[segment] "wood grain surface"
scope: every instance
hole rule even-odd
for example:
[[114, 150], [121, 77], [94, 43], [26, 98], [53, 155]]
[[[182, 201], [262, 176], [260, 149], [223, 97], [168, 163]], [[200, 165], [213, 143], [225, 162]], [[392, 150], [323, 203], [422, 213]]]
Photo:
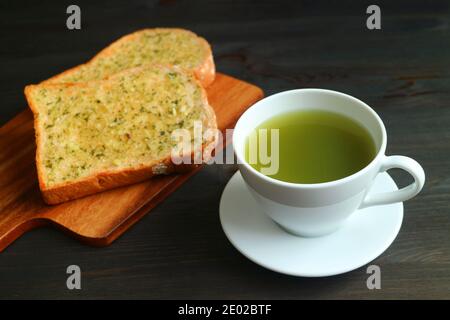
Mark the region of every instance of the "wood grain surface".
[[[271, 272], [247, 260], [227, 240], [220, 226], [218, 208], [223, 188], [236, 169], [233, 165], [206, 166], [111, 245], [103, 248], [94, 248], [80, 244], [52, 228], [40, 228], [25, 234], [0, 254], [0, 298], [63, 298], [140, 298], [311, 299], [450, 299], [450, 2], [443, 0], [430, 1], [420, 0], [376, 1], [382, 11], [382, 30], [371, 31], [366, 28], [366, 7], [374, 1], [177, 1], [117, 1], [75, 1], [82, 9], [82, 30], [70, 31], [65, 28], [66, 8], [73, 1], [16, 1], [0, 2], [0, 71], [0, 120], [3, 125], [24, 109], [23, 86], [34, 83], [86, 60], [110, 42], [122, 35], [143, 27], [176, 26], [191, 29], [211, 41], [218, 70], [261, 87], [267, 95], [289, 89], [311, 87], [339, 90], [359, 98], [372, 106], [385, 122], [388, 135], [388, 154], [403, 154], [414, 158], [423, 165], [427, 176], [425, 187], [417, 197], [404, 203], [405, 217], [399, 234], [389, 249], [371, 263], [380, 266], [382, 274], [381, 290], [367, 290], [367, 266], [339, 276], [317, 279], [296, 278]], [[72, 264], [78, 264], [82, 271], [82, 290], [66, 290], [66, 267]], [[390, 170], [400, 187], [410, 182], [410, 176]]]
[[[202, 167], [198, 167], [186, 173], [155, 177], [145, 182], [115, 189], [56, 205], [46, 205], [41, 197], [34, 163], [35, 153], [33, 118], [30, 110], [25, 110], [9, 122], [0, 128], [0, 175], [2, 179], [0, 186], [0, 252], [13, 241], [30, 229], [47, 224], [53, 225], [65, 231], [76, 238], [91, 245], [100, 246], [108, 245], [151, 209], [158, 204]], [[222, 74], [217, 74], [215, 81], [207, 88], [208, 100], [216, 114], [218, 127], [225, 134], [225, 129], [232, 129], [239, 116], [252, 104], [263, 97], [263, 91], [257, 87]]]

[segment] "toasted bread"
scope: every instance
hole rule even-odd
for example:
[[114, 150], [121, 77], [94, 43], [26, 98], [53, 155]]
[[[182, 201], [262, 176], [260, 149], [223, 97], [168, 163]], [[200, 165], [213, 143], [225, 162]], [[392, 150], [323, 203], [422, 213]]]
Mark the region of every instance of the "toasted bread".
[[187, 30], [175, 28], [156, 28], [154, 29], [145, 29], [137, 31], [122, 37], [101, 51], [88, 62], [72, 68], [45, 81], [42, 83], [69, 83], [82, 82], [101, 79], [126, 69], [141, 66], [147, 64], [162, 64], [179, 66], [187, 70], [191, 70], [205, 88], [215, 79], [215, 67], [210, 46], [206, 40]]
[[[157, 65], [146, 65], [117, 73], [108, 78], [80, 83], [44, 84], [30, 85], [25, 88], [26, 99], [33, 113], [37, 147], [36, 158], [39, 185], [45, 201], [50, 204], [54, 204], [96, 193], [105, 190], [145, 180], [157, 174], [166, 174], [191, 167], [196, 164], [175, 164], [171, 155], [174, 145], [172, 132], [177, 129], [181, 129], [193, 135], [194, 121], [199, 121], [205, 130], [217, 128], [214, 112], [208, 103], [205, 91], [194, 75], [178, 67]], [[200, 152], [215, 144], [216, 137], [212, 134], [208, 137], [202, 136], [200, 144], [194, 144], [191, 152]]]

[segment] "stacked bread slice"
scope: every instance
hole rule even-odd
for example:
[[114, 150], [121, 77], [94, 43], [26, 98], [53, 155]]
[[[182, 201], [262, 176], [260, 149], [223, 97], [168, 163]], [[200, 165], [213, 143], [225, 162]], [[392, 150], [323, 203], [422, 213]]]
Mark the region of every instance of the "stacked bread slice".
[[[178, 147], [175, 132], [180, 132], [191, 137], [188, 157], [182, 153], [183, 159], [194, 157], [196, 153], [208, 150], [202, 158], [206, 161], [216, 141], [216, 136], [212, 132], [217, 129], [215, 114], [208, 102], [204, 87], [213, 81], [215, 73], [211, 50], [207, 42], [190, 31], [178, 29], [146, 29], [123, 37], [102, 51], [87, 63], [64, 72], [37, 85], [29, 85], [24, 89], [29, 106], [33, 112], [37, 147], [36, 162], [40, 188], [46, 203], [55, 204], [116, 187], [138, 182], [159, 174], [166, 174], [191, 168], [197, 164], [192, 161], [181, 163], [173, 161], [174, 150]], [[195, 138], [196, 125], [209, 134]]]
[[45, 81], [42, 83], [65, 83], [84, 82], [92, 80], [99, 80], [126, 69], [151, 64], [161, 64], [178, 66], [186, 70], [192, 71], [203, 87], [206, 87], [214, 81], [215, 73], [215, 67], [211, 49], [209, 44], [206, 40], [187, 30], [174, 28], [157, 28], [140, 30], [122, 37], [101, 51], [92, 59], [88, 62], [68, 70]]

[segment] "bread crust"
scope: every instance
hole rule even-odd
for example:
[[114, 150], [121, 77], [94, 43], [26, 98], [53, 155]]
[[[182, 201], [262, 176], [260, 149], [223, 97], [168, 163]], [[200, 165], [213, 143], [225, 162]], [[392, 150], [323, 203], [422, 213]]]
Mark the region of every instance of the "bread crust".
[[[48, 204], [56, 204], [115, 188], [144, 181], [156, 175], [184, 172], [191, 170], [199, 166], [199, 164], [194, 164], [194, 152], [190, 155], [191, 159], [191, 164], [174, 164], [171, 160], [171, 156], [161, 159], [156, 160], [149, 164], [139, 166], [132, 168], [102, 171], [85, 178], [72, 182], [61, 183], [53, 186], [46, 185], [44, 177], [41, 159], [42, 142], [38, 116], [39, 110], [31, 96], [31, 90], [37, 85], [29, 85], [24, 88], [24, 93], [34, 117], [34, 124], [36, 144], [36, 163], [39, 185], [44, 201]], [[206, 117], [205, 124], [206, 129], [211, 129], [217, 131], [217, 124], [215, 112], [208, 103], [206, 91], [202, 86], [199, 79], [192, 77], [201, 90], [202, 96], [202, 104], [205, 108]], [[212, 150], [217, 143], [218, 136], [214, 135], [202, 145], [203, 162], [207, 162], [210, 158], [212, 154], [204, 154], [204, 150]], [[86, 83], [50, 83], [45, 86], [84, 86]], [[132, 72], [139, 68], [128, 69], [122, 72]]]
[[117, 49], [118, 44], [124, 41], [129, 41], [136, 37], [143, 32], [156, 32], [167, 31], [188, 33], [198, 38], [206, 53], [202, 64], [191, 70], [200, 82], [202, 86], [206, 88], [214, 81], [216, 72], [214, 61], [210, 44], [203, 38], [191, 31], [180, 28], [146, 28], [134, 32], [121, 37], [96, 54], [95, 56], [85, 63], [76, 66], [66, 70], [48, 79], [41, 82], [41, 84], [59, 83], [59, 79], [81, 68], [90, 64], [99, 57], [103, 57], [114, 54]]

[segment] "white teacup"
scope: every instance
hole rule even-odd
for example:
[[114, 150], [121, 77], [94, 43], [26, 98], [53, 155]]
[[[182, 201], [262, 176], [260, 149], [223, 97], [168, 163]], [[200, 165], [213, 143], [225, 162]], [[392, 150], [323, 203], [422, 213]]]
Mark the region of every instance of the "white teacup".
[[[251, 107], [241, 116], [236, 125], [233, 134], [233, 145], [241, 173], [250, 191], [265, 213], [278, 224], [291, 233], [301, 236], [310, 237], [326, 235], [338, 229], [352, 213], [359, 209], [371, 206], [388, 204], [405, 201], [413, 197], [421, 191], [425, 181], [424, 169], [413, 159], [403, 156], [385, 156], [387, 139], [385, 126], [379, 116], [365, 103], [351, 96], [334, 91], [318, 89], [299, 89], [279, 93], [268, 97], [258, 102]], [[260, 124], [271, 117], [286, 112], [311, 108], [335, 112], [350, 117], [368, 129], [375, 143], [377, 150], [376, 156], [366, 167], [351, 175], [341, 179], [329, 182], [313, 184], [300, 184], [281, 181], [262, 174], [247, 163], [244, 154], [246, 137]], [[383, 172], [392, 168], [401, 168], [413, 176], [414, 182], [400, 190], [366, 196], [378, 173]]]

